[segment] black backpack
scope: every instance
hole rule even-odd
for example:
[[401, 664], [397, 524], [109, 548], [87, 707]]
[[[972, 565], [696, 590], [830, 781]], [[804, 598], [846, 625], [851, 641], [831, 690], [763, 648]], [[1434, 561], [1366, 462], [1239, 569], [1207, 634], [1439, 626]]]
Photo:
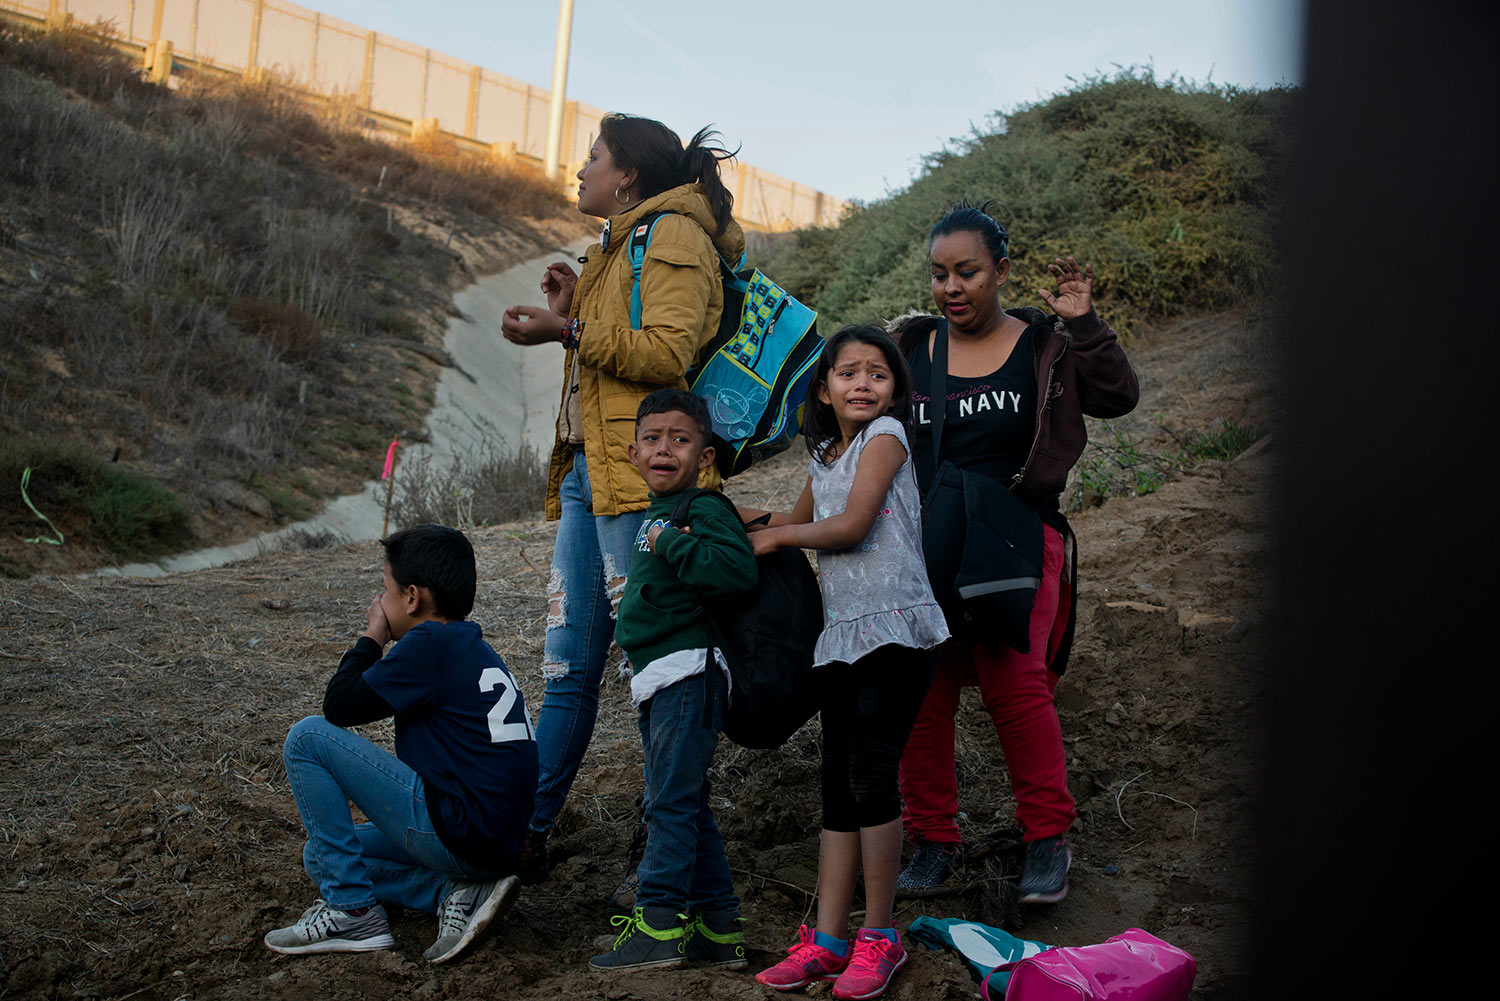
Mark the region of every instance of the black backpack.
[[[722, 731], [727, 738], [746, 748], [777, 748], [817, 712], [820, 704], [819, 680], [812, 667], [814, 646], [822, 628], [822, 607], [818, 581], [802, 551], [788, 547], [758, 558], [758, 586], [752, 594], [701, 602], [709, 621], [710, 649], [706, 659], [705, 683], [709, 696], [705, 703], [705, 726], [717, 688], [724, 680], [713, 659], [713, 648], [721, 649], [733, 680]], [[690, 525], [689, 506], [702, 495], [735, 509], [732, 501], [721, 493], [694, 487], [683, 491], [672, 512], [673, 526]]]

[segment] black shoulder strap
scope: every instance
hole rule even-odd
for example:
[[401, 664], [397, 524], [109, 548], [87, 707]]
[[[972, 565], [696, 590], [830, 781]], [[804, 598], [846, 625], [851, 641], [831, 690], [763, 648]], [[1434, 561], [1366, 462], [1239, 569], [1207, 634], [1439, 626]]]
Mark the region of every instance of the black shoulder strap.
[[946, 389], [948, 362], [948, 321], [943, 317], [937, 325], [931, 359], [930, 401], [934, 411], [931, 422], [932, 448], [932, 468], [936, 469], [941, 463], [941, 439], [946, 410]]
[[[714, 657], [715, 648], [725, 648], [728, 657], [727, 649], [723, 643], [722, 634], [702, 604], [698, 601], [698, 612], [707, 622], [710, 641], [705, 653], [704, 674], [705, 700], [702, 717], [702, 728], [712, 730], [712, 711], [718, 689], [724, 683]], [[738, 509], [728, 497], [719, 492], [694, 486], [684, 490], [674, 504], [671, 519], [674, 528], [690, 523], [688, 518], [691, 502], [699, 496], [707, 495], [716, 497], [738, 516]]]
[[664, 211], [656, 211], [647, 214], [640, 218], [632, 228], [631, 236], [627, 245], [628, 256], [638, 277], [639, 271], [639, 262], [643, 257], [650, 240], [652, 228], [657, 220], [663, 216], [671, 213]]
[[691, 502], [697, 494], [705, 492], [702, 488], [694, 487], [687, 488], [683, 491], [674, 505], [671, 516], [672, 525], [676, 526], [686, 523]]
[[726, 505], [738, 518], [738, 508], [730, 499], [721, 492], [693, 486], [683, 490], [678, 500], [674, 505], [671, 518], [673, 526], [677, 526], [690, 523], [688, 516], [691, 503], [695, 498], [704, 495], [716, 497], [718, 501]]

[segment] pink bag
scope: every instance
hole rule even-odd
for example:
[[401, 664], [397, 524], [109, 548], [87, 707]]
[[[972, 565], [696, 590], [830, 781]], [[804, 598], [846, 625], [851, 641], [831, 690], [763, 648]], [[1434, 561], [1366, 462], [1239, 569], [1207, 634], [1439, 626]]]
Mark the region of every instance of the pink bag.
[[[1190, 954], [1141, 930], [1130, 929], [1098, 945], [1052, 948], [1028, 959], [999, 966], [997, 970], [1012, 972], [1005, 994], [1005, 1001], [1186, 1001], [1195, 976], [1196, 962]], [[982, 991], [985, 1001], [991, 1001], [986, 976]]]

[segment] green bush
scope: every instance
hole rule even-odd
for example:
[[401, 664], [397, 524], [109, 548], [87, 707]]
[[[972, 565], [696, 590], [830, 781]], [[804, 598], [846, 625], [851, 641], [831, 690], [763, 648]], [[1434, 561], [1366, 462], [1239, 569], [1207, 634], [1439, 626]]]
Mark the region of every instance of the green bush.
[[1144, 496], [1155, 492], [1181, 467], [1180, 454], [1157, 454], [1131, 439], [1119, 428], [1103, 421], [1103, 432], [1089, 441], [1084, 455], [1076, 464], [1071, 488], [1068, 493], [1067, 505], [1070, 510], [1095, 506], [1112, 496]]
[[51, 535], [26, 505], [19, 486], [24, 470], [32, 469], [26, 493], [33, 504], [68, 536], [77, 533], [121, 558], [144, 558], [179, 550], [191, 541], [190, 513], [173, 492], [103, 459], [81, 446], [25, 437], [11, 437], [0, 445], [0, 519], [9, 533], [30, 537]]
[[1071, 254], [1096, 268], [1096, 294], [1119, 330], [1189, 309], [1233, 306], [1266, 287], [1274, 271], [1287, 134], [1296, 94], [1288, 89], [1254, 91], [1155, 79], [1149, 71], [1125, 70], [1110, 78], [1091, 78], [1068, 92], [993, 119], [989, 127], [928, 158], [923, 173], [907, 189], [869, 204], [856, 204], [837, 228], [804, 230], [776, 243], [757, 264], [822, 313], [828, 329], [850, 322], [868, 322], [912, 309], [932, 310], [926, 263], [926, 233], [959, 198], [1002, 200], [997, 215], [1010, 231], [1013, 272], [1005, 305], [1042, 305], [1035, 289], [1052, 284], [1045, 265], [1055, 257]]
[[1225, 419], [1218, 430], [1203, 433], [1188, 444], [1187, 453], [1189, 457], [1198, 460], [1212, 460], [1225, 461], [1233, 459], [1267, 434], [1270, 429], [1257, 425], [1248, 425]]

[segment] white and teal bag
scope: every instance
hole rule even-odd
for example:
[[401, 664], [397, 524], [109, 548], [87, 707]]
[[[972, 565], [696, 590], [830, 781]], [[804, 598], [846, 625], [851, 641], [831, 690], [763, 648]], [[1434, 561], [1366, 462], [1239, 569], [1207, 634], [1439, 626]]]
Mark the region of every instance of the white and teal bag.
[[959, 953], [969, 965], [977, 983], [989, 978], [988, 988], [991, 996], [1002, 997], [1010, 977], [1009, 971], [999, 972], [996, 967], [1030, 958], [1052, 947], [1042, 943], [1018, 938], [1000, 929], [964, 919], [921, 916], [914, 920], [905, 934], [905, 940], [919, 942], [932, 949], [949, 949]]

